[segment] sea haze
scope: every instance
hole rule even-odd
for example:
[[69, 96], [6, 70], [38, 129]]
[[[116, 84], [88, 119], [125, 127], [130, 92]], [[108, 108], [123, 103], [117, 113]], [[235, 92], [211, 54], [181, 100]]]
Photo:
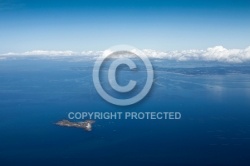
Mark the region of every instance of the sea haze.
[[[142, 101], [132, 106], [122, 107], [115, 106], [102, 99], [95, 90], [92, 79], [92, 72], [94, 60], [89, 58], [77, 60], [68, 58], [60, 59], [25, 58], [1, 59], [0, 64], [0, 158], [1, 165], [79, 165], [79, 162], [83, 165], [164, 165], [222, 165], [249, 166], [250, 142], [250, 65], [245, 63], [233, 64], [227, 63], [190, 61], [182, 62], [155, 59], [151, 59], [155, 73], [155, 80], [151, 91]], [[87, 132], [81, 129], [60, 127], [55, 125], [58, 120], [67, 119], [68, 112], [87, 112], [85, 111], [113, 112], [138, 111], [149, 112], [181, 112], [182, 118], [178, 120], [96, 120], [92, 132]], [[142, 72], [136, 78], [140, 85], [144, 83], [146, 73]], [[125, 69], [124, 76], [120, 79], [130, 80], [129, 70]], [[103, 85], [107, 85], [107, 80], [103, 80]], [[104, 68], [103, 73], [108, 72]]]

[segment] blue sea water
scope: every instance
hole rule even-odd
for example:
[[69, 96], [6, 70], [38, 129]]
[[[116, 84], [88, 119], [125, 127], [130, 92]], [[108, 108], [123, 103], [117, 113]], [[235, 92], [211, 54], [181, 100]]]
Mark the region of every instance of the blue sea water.
[[[19, 58], [0, 61], [0, 165], [6, 166], [21, 165], [107, 165], [171, 165], [175, 166], [184, 165], [201, 165], [250, 166], [250, 64], [226, 64], [211, 62], [171, 62], [164, 60], [152, 60], [155, 71], [155, 80], [152, 89], [146, 98], [137, 104], [126, 107], [115, 106], [103, 100], [95, 90], [92, 80], [92, 70], [94, 62], [91, 58], [78, 61], [66, 59], [31, 59]], [[67, 119], [68, 112], [85, 112], [88, 111], [111, 112], [124, 111], [181, 112], [182, 116], [181, 120], [97, 120], [93, 126], [93, 131], [87, 132], [81, 129], [60, 127], [53, 124], [60, 120]]]

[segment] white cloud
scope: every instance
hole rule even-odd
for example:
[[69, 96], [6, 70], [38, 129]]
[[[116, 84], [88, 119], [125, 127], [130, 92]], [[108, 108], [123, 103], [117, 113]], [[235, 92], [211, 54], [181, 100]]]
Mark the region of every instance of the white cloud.
[[76, 55], [76, 52], [70, 51], [69, 50], [65, 51], [57, 51], [51, 50], [53, 51], [39, 50], [32, 50], [34, 51], [29, 51], [21, 53], [15, 53], [11, 52], [4, 54], [1, 55], [4, 56], [69, 56]]
[[149, 57], [156, 58], [173, 60], [182, 61], [194, 60], [209, 61], [229, 62], [235, 63], [239, 63], [243, 62], [250, 61], [250, 46], [245, 49], [227, 49], [222, 46], [214, 46], [216, 47], [212, 47], [205, 49], [207, 50], [190, 50], [176, 51], [162, 52], [154, 50], [147, 49], [143, 50], [145, 54], [149, 56]]
[[[204, 50], [199, 50], [193, 49], [189, 50], [173, 51], [165, 51], [167, 52], [153, 50], [151, 49], [146, 49], [142, 50], [148, 57], [153, 58], [172, 60], [181, 61], [199, 60], [200, 61], [216, 61], [223, 62], [238, 63], [250, 61], [250, 46], [245, 49], [227, 49], [222, 46], [214, 46], [216, 47], [211, 47]], [[0, 56], [5, 58], [12, 57], [28, 56], [55, 57], [68, 57], [73, 56], [82, 57], [89, 56], [94, 58], [101, 55], [106, 52], [102, 51], [88, 51], [76, 52], [68, 50], [66, 51], [57, 51], [51, 50], [53, 51], [39, 50], [32, 50], [34, 51], [29, 51], [21, 53], [16, 53], [10, 52], [5, 54], [1, 54]]]
[[82, 50], [81, 55], [90, 56], [98, 56], [102, 55], [104, 51], [83, 51]]

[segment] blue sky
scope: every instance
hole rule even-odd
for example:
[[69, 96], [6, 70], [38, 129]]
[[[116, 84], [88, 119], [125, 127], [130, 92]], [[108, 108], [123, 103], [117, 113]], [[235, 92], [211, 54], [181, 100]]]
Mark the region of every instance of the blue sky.
[[173, 1], [147, 0], [84, 0], [83, 1], [57, 0], [0, 0], [0, 53], [13, 52], [21, 52], [31, 50], [71, 50], [75, 51], [90, 50], [103, 50], [117, 44], [128, 44], [142, 49], [147, 48], [165, 51], [172, 50], [197, 49], [205, 49], [212, 46], [222, 45], [228, 48], [245, 48], [250, 45], [250, 1], [222, 0], [199, 0], [177, 0]]

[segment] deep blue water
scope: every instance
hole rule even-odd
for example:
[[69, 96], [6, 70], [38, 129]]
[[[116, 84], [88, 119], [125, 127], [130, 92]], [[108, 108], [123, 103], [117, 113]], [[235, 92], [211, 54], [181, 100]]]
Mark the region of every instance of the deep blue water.
[[[16, 59], [0, 61], [0, 165], [62, 165], [175, 165], [214, 165], [250, 166], [250, 64], [244, 64], [190, 63], [173, 62], [153, 60], [155, 71], [155, 80], [152, 90], [146, 98], [137, 104], [126, 107], [120, 107], [109, 104], [98, 95], [92, 83], [92, 70], [94, 61], [90, 60], [76, 61], [65, 60], [25, 59]], [[177, 111], [182, 113], [182, 120], [97, 120], [91, 132], [86, 132], [81, 129], [65, 128], [54, 125], [57, 121], [67, 118], [67, 114], [72, 111], [76, 112], [91, 111], [107, 111], [111, 112], [120, 111]]]

